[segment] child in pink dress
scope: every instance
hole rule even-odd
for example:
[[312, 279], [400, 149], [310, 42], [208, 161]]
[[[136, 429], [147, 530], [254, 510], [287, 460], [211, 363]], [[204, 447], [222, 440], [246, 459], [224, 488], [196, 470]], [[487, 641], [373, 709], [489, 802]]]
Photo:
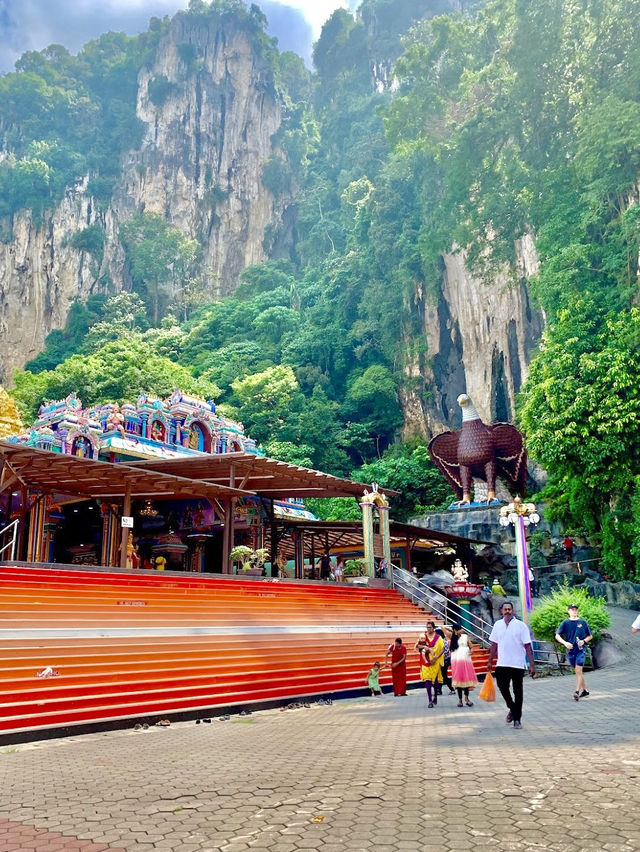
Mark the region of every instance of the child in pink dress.
[[474, 705], [469, 698], [469, 690], [475, 688], [478, 682], [471, 656], [471, 648], [469, 638], [466, 634], [460, 632], [458, 639], [458, 648], [451, 655], [451, 666], [453, 687], [457, 690], [459, 700], [457, 707], [463, 707], [463, 692], [466, 705], [470, 707]]

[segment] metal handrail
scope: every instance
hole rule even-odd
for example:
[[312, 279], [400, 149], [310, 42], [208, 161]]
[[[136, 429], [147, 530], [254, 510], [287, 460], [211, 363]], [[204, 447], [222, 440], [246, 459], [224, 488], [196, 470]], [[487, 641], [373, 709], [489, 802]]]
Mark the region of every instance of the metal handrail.
[[417, 605], [421, 605], [438, 615], [447, 623], [455, 622], [464, 624], [469, 635], [484, 646], [488, 645], [488, 638], [493, 626], [480, 617], [464, 609], [456, 602], [446, 597], [441, 590], [429, 585], [423, 580], [419, 580], [406, 570], [394, 566], [393, 570], [394, 580], [394, 588]]
[[[423, 580], [419, 580], [405, 569], [394, 566], [393, 571], [396, 590], [417, 604], [421, 605], [440, 616], [447, 623], [455, 622], [464, 624], [466, 632], [479, 643], [487, 648], [490, 644], [489, 638], [493, 625], [478, 616], [465, 610], [456, 602], [446, 597], [438, 588], [430, 586]], [[550, 644], [533, 639], [532, 645], [535, 662], [547, 665], [552, 665], [551, 649], [545, 649], [544, 645]]]
[[13, 534], [10, 540], [4, 545], [0, 547], [0, 559], [7, 549], [11, 547], [11, 561], [15, 561], [15, 555], [17, 544], [17, 538], [19, 519], [16, 519], [0, 530], [0, 540], [9, 530], [13, 529]]

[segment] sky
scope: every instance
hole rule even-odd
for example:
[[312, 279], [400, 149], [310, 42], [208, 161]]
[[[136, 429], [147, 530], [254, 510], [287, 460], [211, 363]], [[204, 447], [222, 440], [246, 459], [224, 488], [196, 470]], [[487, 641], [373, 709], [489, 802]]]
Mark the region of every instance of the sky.
[[[125, 32], [131, 35], [146, 30], [151, 17], [171, 16], [178, 10], [187, 8], [189, 0], [0, 0], [0, 74], [13, 70], [15, 61], [27, 50], [41, 50], [51, 44], [61, 44], [74, 54], [88, 41], [108, 31]], [[255, 0], [268, 18], [270, 35], [277, 36], [280, 50], [292, 50], [301, 55], [310, 67], [312, 43], [319, 37], [322, 25], [336, 8], [358, 5], [354, 0]]]

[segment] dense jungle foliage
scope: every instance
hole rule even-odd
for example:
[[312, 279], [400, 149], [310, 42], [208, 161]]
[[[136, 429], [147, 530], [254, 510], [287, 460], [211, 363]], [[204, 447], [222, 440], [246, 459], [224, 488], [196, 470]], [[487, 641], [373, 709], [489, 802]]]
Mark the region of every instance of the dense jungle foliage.
[[[355, 18], [343, 9], [330, 16], [315, 47], [313, 75], [291, 54], [280, 54], [264, 35], [258, 10], [230, 0], [206, 4], [192, 0], [189, 14], [234, 14], [251, 27], [288, 106], [281, 142], [285, 158], [268, 162], [262, 178], [273, 191], [296, 193], [296, 240], [290, 257], [247, 269], [238, 292], [224, 301], [202, 304], [202, 284], [197, 272], [198, 246], [165, 223], [141, 216], [119, 235], [133, 272], [134, 292], [75, 306], [65, 330], [51, 334], [45, 351], [16, 380], [16, 398], [27, 418], [40, 398], [79, 390], [84, 402], [131, 396], [139, 390], [162, 393], [161, 378], [216, 397], [272, 455], [404, 490], [406, 511], [448, 502], [448, 491], [427, 460], [423, 444], [400, 444], [399, 390], [408, 386], [425, 396], [430, 390], [403, 369], [426, 356], [418, 317], [408, 309], [418, 285], [436, 294], [441, 280], [441, 252], [466, 245], [475, 272], [490, 277], [497, 265], [514, 260], [514, 240], [531, 233], [540, 255], [540, 270], [529, 286], [549, 325], [519, 402], [519, 418], [532, 456], [548, 471], [547, 510], [568, 528], [600, 542], [610, 576], [640, 579], [640, 383], [638, 294], [640, 125], [640, 0], [495, 0], [451, 13], [445, 0], [364, 0]], [[17, 73], [0, 78], [0, 115], [15, 154], [0, 163], [0, 196], [6, 212], [25, 202], [41, 212], [68, 183], [89, 172], [96, 188], [107, 194], [117, 153], [135, 137], [135, 74], [167, 23], [157, 21], [137, 40], [109, 34], [71, 58], [61, 47], [22, 57]], [[76, 237], [100, 257], [100, 235], [83, 232]], [[104, 366], [118, 354], [123, 376]], [[170, 314], [166, 292], [177, 289]], [[149, 257], [160, 261], [147, 271]]]

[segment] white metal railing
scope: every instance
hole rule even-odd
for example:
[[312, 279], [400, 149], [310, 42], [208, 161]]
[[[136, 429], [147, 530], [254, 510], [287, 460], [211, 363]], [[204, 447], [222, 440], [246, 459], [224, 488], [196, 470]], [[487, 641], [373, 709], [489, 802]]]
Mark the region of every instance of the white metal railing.
[[[7, 550], [10, 550], [10, 560], [14, 562], [16, 550], [19, 519], [16, 519], [0, 530], [0, 559], [4, 558], [4, 555]], [[2, 542], [6, 538], [8, 539], [3, 545]], [[10, 538], [8, 538], [10, 530], [12, 534]]]
[[393, 566], [394, 588], [416, 604], [429, 610], [441, 618], [447, 623], [456, 623], [463, 624], [470, 637], [484, 646], [488, 646], [488, 638], [492, 628], [492, 624], [488, 623], [479, 616], [464, 609], [456, 602], [448, 598], [437, 588], [429, 585], [422, 579], [418, 579], [404, 569]]
[[[399, 592], [416, 604], [429, 610], [441, 618], [448, 624], [457, 623], [463, 625], [471, 638], [485, 647], [489, 646], [489, 638], [493, 625], [480, 617], [463, 608], [456, 602], [446, 597], [438, 588], [431, 586], [423, 579], [419, 579], [404, 569], [393, 566], [394, 587]], [[534, 639], [532, 645], [535, 662], [546, 665], [557, 665], [552, 657], [553, 647], [552, 643], [542, 643]]]

